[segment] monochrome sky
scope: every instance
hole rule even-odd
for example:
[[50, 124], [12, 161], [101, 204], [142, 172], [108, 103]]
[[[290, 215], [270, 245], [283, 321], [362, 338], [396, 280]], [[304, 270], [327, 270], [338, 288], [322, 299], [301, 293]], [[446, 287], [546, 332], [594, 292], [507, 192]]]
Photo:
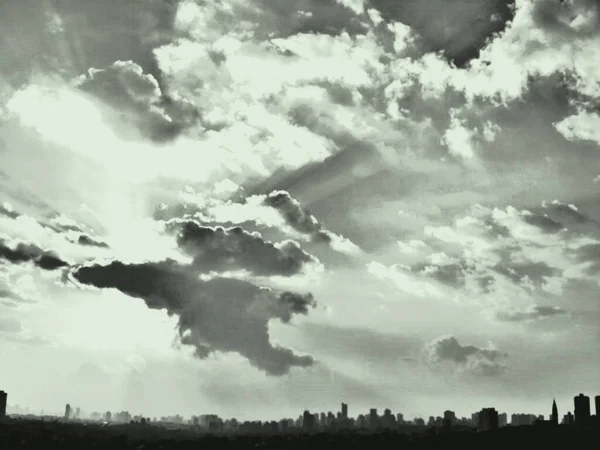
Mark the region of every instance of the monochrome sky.
[[599, 300], [600, 242], [600, 2], [596, 0], [92, 0], [4, 0], [0, 6], [0, 386], [9, 393], [9, 403], [57, 411], [67, 402], [88, 411], [123, 410], [150, 415], [215, 413], [240, 419], [294, 417], [304, 410], [336, 411], [345, 400], [353, 416], [374, 407], [427, 417], [451, 408], [462, 416], [491, 405], [502, 411], [548, 414], [554, 397], [562, 414], [571, 409], [573, 394], [600, 394], [600, 304]]

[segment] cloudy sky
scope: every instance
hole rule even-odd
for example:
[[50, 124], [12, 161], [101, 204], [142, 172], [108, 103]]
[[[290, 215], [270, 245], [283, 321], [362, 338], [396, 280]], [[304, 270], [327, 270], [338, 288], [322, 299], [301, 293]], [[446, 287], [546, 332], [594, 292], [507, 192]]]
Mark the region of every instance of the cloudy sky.
[[599, 300], [600, 240], [600, 2], [596, 0], [116, 0], [4, 0], [0, 8], [0, 387], [9, 392], [9, 403], [57, 411], [67, 402], [88, 411], [123, 410], [150, 415], [215, 413], [240, 419], [294, 417], [303, 410], [336, 411], [344, 400], [353, 416], [374, 407], [426, 417], [452, 409], [462, 416], [489, 405], [506, 412], [548, 413], [554, 396], [562, 414], [571, 408], [574, 393], [600, 394], [600, 305]]

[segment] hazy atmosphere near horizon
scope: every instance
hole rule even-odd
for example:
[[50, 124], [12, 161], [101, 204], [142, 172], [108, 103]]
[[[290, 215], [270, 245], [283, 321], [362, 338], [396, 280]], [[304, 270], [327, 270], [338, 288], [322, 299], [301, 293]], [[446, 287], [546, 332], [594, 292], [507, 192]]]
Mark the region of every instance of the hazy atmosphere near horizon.
[[501, 411], [548, 414], [554, 397], [563, 413], [572, 408], [573, 394], [600, 392], [600, 0], [0, 0], [0, 389], [9, 392], [8, 404], [59, 412], [67, 402], [90, 411], [125, 410], [150, 416], [212, 413], [244, 420], [296, 417], [304, 411], [334, 411], [345, 401], [352, 416], [377, 408], [425, 418], [450, 408], [462, 417], [489, 406]]

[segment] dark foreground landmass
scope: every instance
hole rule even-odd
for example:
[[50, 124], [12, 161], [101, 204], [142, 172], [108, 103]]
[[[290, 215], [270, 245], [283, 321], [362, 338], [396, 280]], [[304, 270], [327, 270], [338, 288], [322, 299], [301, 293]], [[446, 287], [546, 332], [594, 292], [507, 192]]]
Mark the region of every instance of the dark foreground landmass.
[[245, 449], [253, 448], [272, 449], [310, 449], [339, 447], [349, 449], [432, 449], [453, 447], [464, 448], [483, 448], [487, 447], [564, 449], [588, 445], [599, 440], [600, 430], [579, 430], [569, 427], [546, 428], [528, 427], [506, 427], [495, 431], [479, 432], [469, 429], [446, 431], [430, 429], [423, 433], [409, 435], [392, 432], [369, 433], [356, 431], [348, 432], [308, 434], [298, 433], [279, 434], [270, 436], [233, 435], [200, 435], [190, 430], [172, 430], [151, 426], [141, 427], [130, 425], [103, 427], [92, 424], [10, 420], [0, 424], [0, 449], [30, 449], [41, 450], [49, 448], [72, 449], [108, 449], [112, 450], [127, 449], [145, 450], [158, 449]]

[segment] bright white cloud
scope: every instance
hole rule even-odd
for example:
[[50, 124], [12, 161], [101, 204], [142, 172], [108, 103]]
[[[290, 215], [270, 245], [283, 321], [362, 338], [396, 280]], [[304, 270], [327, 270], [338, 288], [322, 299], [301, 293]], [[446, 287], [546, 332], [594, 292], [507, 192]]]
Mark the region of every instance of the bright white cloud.
[[446, 146], [451, 154], [460, 158], [469, 159], [473, 158], [475, 154], [473, 139], [473, 132], [464, 126], [457, 117], [452, 117], [450, 126], [446, 131], [442, 139], [442, 143]]
[[600, 145], [600, 115], [594, 113], [583, 111], [581, 111], [576, 114], [570, 116], [555, 124], [556, 129], [568, 140], [573, 141], [581, 140], [594, 142]]

